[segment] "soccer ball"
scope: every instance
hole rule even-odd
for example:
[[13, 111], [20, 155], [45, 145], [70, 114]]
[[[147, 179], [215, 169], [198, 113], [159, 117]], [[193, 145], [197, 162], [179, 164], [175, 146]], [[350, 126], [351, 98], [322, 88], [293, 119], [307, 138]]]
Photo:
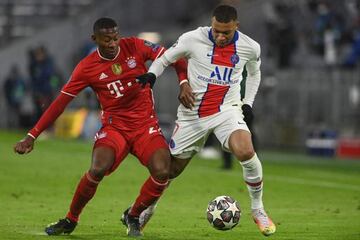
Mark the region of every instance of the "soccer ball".
[[216, 229], [221, 230], [229, 230], [233, 228], [238, 224], [240, 220], [241, 212], [240, 207], [238, 202], [232, 198], [228, 196], [218, 196], [213, 200], [209, 202], [206, 212], [207, 214], [207, 219], [212, 226]]

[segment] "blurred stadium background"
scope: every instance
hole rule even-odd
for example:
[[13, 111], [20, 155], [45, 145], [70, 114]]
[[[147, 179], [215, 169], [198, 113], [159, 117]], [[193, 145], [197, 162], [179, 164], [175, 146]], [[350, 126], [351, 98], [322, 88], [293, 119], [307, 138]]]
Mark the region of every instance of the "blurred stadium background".
[[[334, 156], [336, 152], [347, 157], [360, 157], [360, 137], [360, 33], [359, 0], [303, 0], [299, 1], [291, 0], [242, 0], [224, 1], [212, 0], [194, 1], [188, 0], [176, 1], [156, 0], [152, 1], [132, 0], [109, 0], [105, 1], [85, 0], [0, 0], [0, 75], [0, 85], [3, 91], [0, 96], [1, 128], [27, 129], [32, 126], [51, 99], [55, 97], [78, 61], [93, 49], [90, 39], [92, 24], [100, 16], [110, 16], [118, 21], [122, 36], [138, 35], [169, 47], [185, 31], [201, 26], [210, 24], [211, 10], [220, 3], [228, 3], [237, 7], [239, 14], [240, 30], [257, 40], [262, 46], [262, 82], [254, 107], [256, 117], [254, 130], [260, 148], [270, 148], [305, 151], [319, 155]], [[55, 132], [58, 136], [91, 138], [98, 126], [96, 120], [98, 107], [92, 93], [85, 91], [69, 106], [67, 111], [55, 128]], [[169, 136], [176, 114], [178, 89], [173, 71], [169, 69], [159, 80], [155, 88], [156, 107], [165, 132]], [[35, 99], [38, 91], [45, 91], [49, 93], [46, 99]], [[82, 108], [83, 112], [77, 112], [77, 122], [84, 120], [84, 124], [74, 124], [73, 120], [76, 110]], [[12, 91], [5, 82], [9, 77], [16, 87]]]

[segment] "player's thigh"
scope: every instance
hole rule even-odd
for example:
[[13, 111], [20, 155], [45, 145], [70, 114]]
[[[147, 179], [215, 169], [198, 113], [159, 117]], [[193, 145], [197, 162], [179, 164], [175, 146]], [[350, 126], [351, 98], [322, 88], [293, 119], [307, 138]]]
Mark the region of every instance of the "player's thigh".
[[170, 147], [171, 155], [177, 158], [182, 159], [190, 159], [198, 152], [202, 149], [208, 137], [212, 130], [207, 121], [209, 119], [194, 119], [196, 120], [180, 121], [176, 121], [176, 125], [173, 132], [169, 145]]
[[95, 171], [105, 171], [106, 176], [107, 175], [113, 172], [120, 164], [123, 160], [129, 153], [129, 147], [126, 140], [120, 132], [110, 126], [107, 126], [102, 128], [96, 133], [95, 137], [95, 141], [93, 149], [93, 154], [91, 168]]
[[155, 170], [160, 168], [168, 170], [170, 165], [170, 154], [167, 142], [161, 131], [161, 130], [157, 122], [152, 122], [143, 128], [138, 130], [135, 134], [131, 136], [132, 140], [131, 153], [138, 158], [142, 165]]
[[[216, 120], [218, 124], [214, 130], [214, 133], [220, 142], [224, 150], [235, 153], [238, 150], [234, 148], [240, 144], [242, 146], [246, 146], [250, 143], [252, 147], [251, 141], [251, 134], [246, 124], [243, 119], [242, 112], [238, 109], [234, 109], [223, 112], [218, 115]], [[249, 143], [248, 138], [250, 138], [250, 142]]]

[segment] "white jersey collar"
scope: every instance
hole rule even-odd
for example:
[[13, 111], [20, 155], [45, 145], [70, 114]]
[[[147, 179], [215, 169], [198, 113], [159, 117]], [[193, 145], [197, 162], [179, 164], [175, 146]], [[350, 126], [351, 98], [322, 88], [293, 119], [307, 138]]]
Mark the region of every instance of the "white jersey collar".
[[115, 59], [119, 56], [121, 49], [119, 45], [118, 47], [119, 51], [118, 52], [114, 58], [112, 59], [107, 58], [103, 57], [99, 51], [99, 48], [96, 49], [97, 52], [100, 58], [104, 60], [111, 61]]

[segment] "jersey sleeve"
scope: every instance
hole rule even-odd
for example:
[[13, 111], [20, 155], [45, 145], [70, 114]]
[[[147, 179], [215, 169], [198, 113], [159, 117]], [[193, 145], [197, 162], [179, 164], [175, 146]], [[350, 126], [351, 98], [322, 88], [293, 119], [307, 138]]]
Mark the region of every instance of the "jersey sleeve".
[[57, 119], [61, 115], [65, 108], [72, 99], [83, 89], [88, 86], [88, 84], [84, 77], [82, 73], [82, 67], [80, 62], [75, 68], [71, 76], [68, 81], [62, 89], [61, 94], [57, 97], [43, 114], [39, 120], [34, 127], [34, 128], [29, 131], [28, 135], [35, 139]]
[[[189, 53], [188, 47], [189, 37], [188, 39], [187, 35], [183, 34], [171, 47], [164, 52], [162, 56], [155, 60], [151, 66], [150, 65], [149, 72], [150, 72], [154, 73], [157, 77], [161, 75], [165, 68], [171, 64], [173, 64], [176, 69], [176, 65], [180, 65], [180, 69], [185, 65], [187, 69], [187, 64], [185, 60], [183, 59], [188, 57], [188, 51]], [[178, 73], [180, 83], [183, 80], [187, 79], [187, 71], [186, 73], [186, 77], [183, 75], [185, 71], [182, 71], [182, 75]]]
[[83, 73], [83, 69], [81, 61], [75, 68], [70, 77], [68, 81], [64, 86], [61, 91], [64, 94], [68, 95], [72, 97], [76, 97], [79, 92], [86, 87], [90, 85], [89, 84], [85, 77]]
[[251, 59], [246, 63], [246, 67], [248, 75], [246, 82], [246, 89], [244, 99], [243, 98], [243, 103], [252, 106], [260, 84], [261, 78], [261, 70], [260, 72], [261, 60], [260, 55], [261, 51], [260, 46], [258, 43], [254, 42], [253, 45], [254, 53]]
[[168, 62], [173, 63], [177, 61], [178, 59], [182, 58], [186, 58], [188, 57], [189, 47], [190, 42], [189, 34], [182, 34], [177, 41], [166, 51], [165, 52], [163, 56]]
[[44, 113], [34, 127], [29, 131], [28, 135], [35, 139], [46, 129], [59, 117], [64, 110], [65, 108], [68, 104], [73, 98], [74, 97], [61, 93], [52, 103]]
[[[144, 61], [149, 60], [154, 61], [163, 55], [166, 49], [163, 46], [149, 42], [150, 41], [140, 39], [136, 39], [136, 47], [143, 55]], [[187, 79], [187, 62], [183, 59], [179, 59], [179, 60], [174, 62], [172, 65], [175, 69], [178, 77], [178, 81], [180, 82]]]
[[165, 48], [158, 44], [153, 43], [149, 41], [137, 38], [135, 38], [136, 49], [142, 54], [144, 61], [150, 60], [153, 61], [163, 54], [165, 50]]

